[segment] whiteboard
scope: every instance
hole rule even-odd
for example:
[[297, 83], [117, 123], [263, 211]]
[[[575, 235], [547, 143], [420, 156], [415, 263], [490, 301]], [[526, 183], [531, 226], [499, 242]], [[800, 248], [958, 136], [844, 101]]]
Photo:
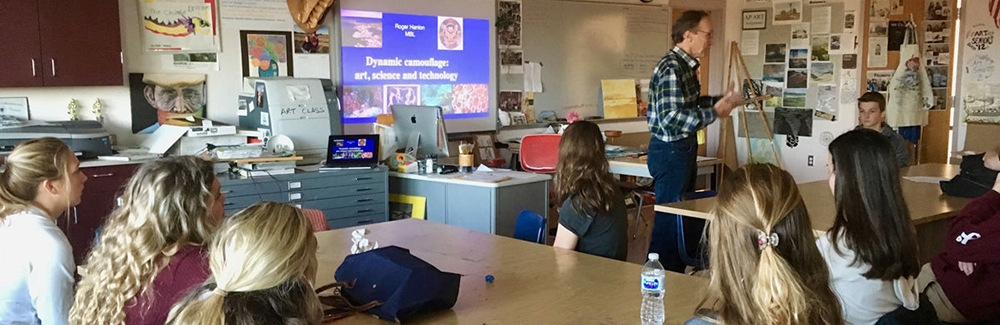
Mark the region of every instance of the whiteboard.
[[[544, 0], [522, 0], [522, 48], [498, 46], [498, 51], [523, 50], [523, 60], [542, 63], [543, 93], [535, 93], [535, 112], [553, 110], [561, 118], [573, 110], [582, 117], [603, 115], [600, 87], [602, 79], [649, 79], [655, 65], [668, 49], [670, 20], [668, 8], [656, 5], [635, 5]], [[505, 74], [507, 67], [500, 65], [500, 90], [523, 90], [523, 74]]]

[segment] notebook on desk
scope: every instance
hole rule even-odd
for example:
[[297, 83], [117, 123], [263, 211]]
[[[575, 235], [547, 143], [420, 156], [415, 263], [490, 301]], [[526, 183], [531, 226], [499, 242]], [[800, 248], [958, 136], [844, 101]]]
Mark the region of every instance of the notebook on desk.
[[368, 134], [366, 135], [333, 135], [329, 136], [327, 155], [326, 162], [320, 167], [320, 171], [326, 171], [346, 169], [369, 169], [378, 166], [379, 138], [379, 134]]

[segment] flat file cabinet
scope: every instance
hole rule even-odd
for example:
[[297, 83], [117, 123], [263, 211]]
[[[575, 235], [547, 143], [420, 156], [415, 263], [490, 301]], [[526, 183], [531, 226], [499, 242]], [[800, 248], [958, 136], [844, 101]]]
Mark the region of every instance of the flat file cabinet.
[[388, 221], [388, 168], [383, 166], [372, 169], [347, 169], [327, 172], [299, 171], [293, 174], [251, 177], [242, 177], [234, 175], [220, 177], [222, 193], [226, 195], [225, 211], [228, 216], [257, 202], [270, 201], [293, 204], [305, 209], [321, 210], [325, 215], [331, 229], [341, 228], [363, 224]]

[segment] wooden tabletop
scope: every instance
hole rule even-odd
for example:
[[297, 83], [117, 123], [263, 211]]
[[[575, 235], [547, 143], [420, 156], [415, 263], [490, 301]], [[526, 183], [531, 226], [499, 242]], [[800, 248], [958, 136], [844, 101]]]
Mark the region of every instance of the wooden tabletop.
[[[639, 324], [641, 265], [599, 257], [417, 219], [405, 219], [365, 226], [371, 232], [365, 237], [378, 242], [380, 247], [394, 245], [409, 249], [412, 254], [445, 271], [463, 275], [457, 303], [451, 310], [430, 314], [407, 323], [421, 324]], [[691, 317], [707, 286], [707, 279], [668, 272], [665, 279], [665, 324], [681, 324]], [[350, 234], [356, 227], [316, 233], [319, 244], [317, 255], [319, 263], [317, 285], [332, 283], [337, 266], [341, 264], [351, 245]], [[364, 314], [336, 321], [330, 324], [392, 324]], [[484, 279], [488, 273], [495, 277], [494, 283], [486, 283]]]
[[[911, 217], [916, 225], [952, 217], [968, 203], [970, 199], [949, 196], [942, 193], [938, 184], [925, 182], [913, 181], [906, 177], [914, 177], [951, 178], [958, 174], [960, 166], [945, 164], [922, 164], [902, 169], [901, 184], [904, 198], [909, 208]], [[827, 180], [799, 184], [799, 189], [811, 218], [813, 229], [824, 231], [832, 227], [836, 210], [833, 196]], [[706, 219], [710, 219], [710, 215], [716, 204], [715, 197], [657, 205], [655, 211]]]

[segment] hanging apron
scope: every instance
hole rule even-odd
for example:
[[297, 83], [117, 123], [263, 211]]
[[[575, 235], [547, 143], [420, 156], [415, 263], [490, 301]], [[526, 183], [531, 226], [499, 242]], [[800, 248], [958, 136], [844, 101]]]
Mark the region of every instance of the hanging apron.
[[914, 27], [911, 23], [906, 30], [903, 43], [900, 47], [900, 62], [889, 83], [889, 93], [886, 111], [886, 123], [895, 128], [909, 126], [922, 126], [927, 124], [928, 110], [932, 107], [934, 100], [930, 80], [925, 69]]

